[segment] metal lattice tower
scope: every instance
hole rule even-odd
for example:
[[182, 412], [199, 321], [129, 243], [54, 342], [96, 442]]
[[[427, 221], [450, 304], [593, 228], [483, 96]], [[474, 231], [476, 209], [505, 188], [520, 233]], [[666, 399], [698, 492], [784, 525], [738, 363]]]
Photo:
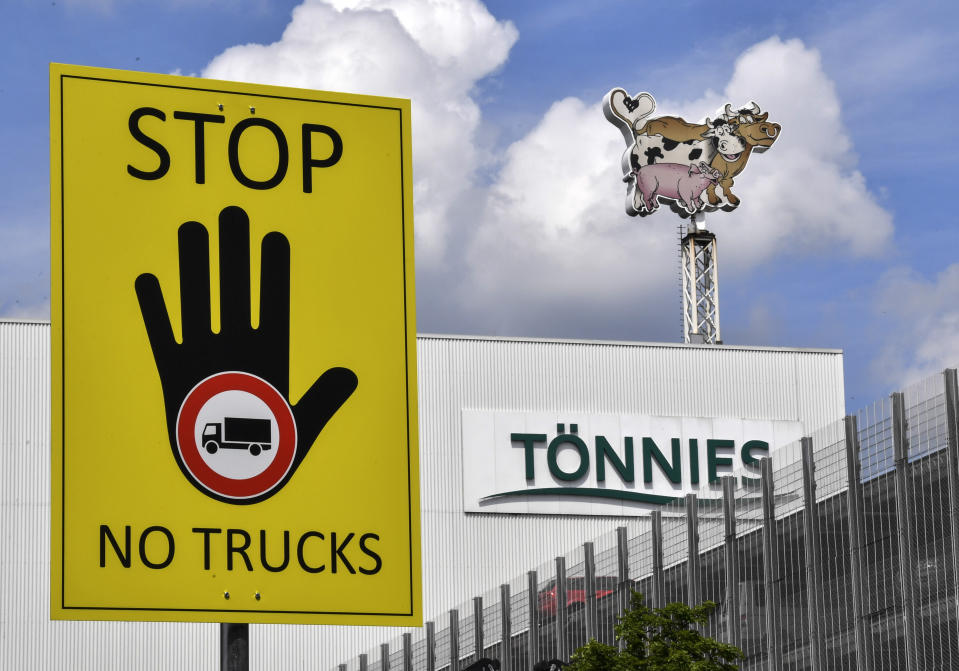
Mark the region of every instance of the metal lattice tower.
[[683, 334], [685, 343], [721, 344], [716, 236], [705, 229], [705, 214], [699, 212], [691, 218], [687, 233], [681, 238], [681, 266], [683, 305]]

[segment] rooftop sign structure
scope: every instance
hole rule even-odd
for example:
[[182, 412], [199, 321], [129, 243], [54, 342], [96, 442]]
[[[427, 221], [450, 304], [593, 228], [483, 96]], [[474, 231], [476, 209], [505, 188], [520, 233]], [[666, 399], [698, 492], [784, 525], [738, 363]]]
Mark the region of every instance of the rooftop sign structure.
[[652, 117], [656, 107], [655, 99], [647, 91], [630, 96], [623, 88], [613, 88], [604, 98], [604, 116], [623, 133], [627, 148], [622, 156], [623, 181], [627, 183], [625, 211], [632, 216], [644, 216], [655, 212], [663, 202], [690, 223], [681, 240], [680, 252], [683, 305], [683, 338], [686, 343], [721, 344], [716, 236], [705, 229], [705, 213], [721, 209], [729, 211], [739, 206], [740, 200], [732, 191], [735, 178], [742, 173], [751, 155], [767, 150], [780, 135], [781, 125], [768, 120], [769, 115], [753, 102], [735, 111], [730, 102], [713, 118], [706, 117], [704, 122], [692, 123], [675, 116]]
[[627, 184], [626, 211], [632, 216], [645, 216], [657, 210], [660, 203], [665, 203], [683, 217], [706, 211], [733, 210], [741, 201], [732, 191], [735, 178], [742, 173], [753, 153], [760, 153], [772, 146], [780, 134], [781, 126], [768, 120], [769, 115], [754, 102], [735, 110], [728, 102], [722, 111], [700, 123], [691, 123], [679, 117], [668, 116], [652, 117], [656, 107], [654, 97], [645, 91], [631, 96], [622, 88], [614, 88], [604, 98], [605, 117], [620, 129], [627, 144], [622, 160], [624, 180]]

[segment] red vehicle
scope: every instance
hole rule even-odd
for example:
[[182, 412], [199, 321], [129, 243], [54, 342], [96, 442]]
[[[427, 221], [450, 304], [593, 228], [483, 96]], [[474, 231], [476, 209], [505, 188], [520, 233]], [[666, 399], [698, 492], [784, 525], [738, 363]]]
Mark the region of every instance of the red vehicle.
[[[566, 602], [567, 610], [584, 607], [586, 599], [585, 577], [572, 577], [566, 579]], [[538, 594], [539, 611], [543, 616], [555, 616], [557, 611], [557, 587], [554, 579]], [[618, 578], [603, 576], [595, 578], [595, 593], [598, 600], [613, 594], [618, 583]]]

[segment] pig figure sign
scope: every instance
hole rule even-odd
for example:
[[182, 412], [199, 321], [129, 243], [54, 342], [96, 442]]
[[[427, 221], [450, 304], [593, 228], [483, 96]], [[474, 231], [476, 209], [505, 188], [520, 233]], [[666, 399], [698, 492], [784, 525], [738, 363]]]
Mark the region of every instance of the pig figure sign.
[[751, 154], [764, 152], [780, 135], [781, 125], [768, 121], [768, 112], [762, 112], [755, 102], [736, 110], [728, 102], [719, 114], [700, 123], [690, 123], [679, 117], [651, 117], [657, 105], [649, 93], [643, 92], [630, 96], [621, 88], [614, 88], [604, 98], [605, 117], [620, 129], [628, 146], [622, 157], [623, 181], [627, 183], [626, 212], [632, 216], [645, 216], [657, 210], [660, 201], [666, 203], [683, 218], [702, 211], [733, 210], [741, 201], [732, 191], [734, 180], [743, 170]]

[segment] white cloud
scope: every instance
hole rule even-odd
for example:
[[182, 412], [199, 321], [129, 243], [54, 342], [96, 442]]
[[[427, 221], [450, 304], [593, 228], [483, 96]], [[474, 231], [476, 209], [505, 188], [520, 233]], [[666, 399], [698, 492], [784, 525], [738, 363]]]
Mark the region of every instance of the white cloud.
[[[203, 76], [404, 97], [413, 99], [414, 188], [420, 292], [435, 304], [444, 330], [468, 323], [487, 332], [602, 337], [605, 333], [628, 333], [633, 337], [675, 339], [679, 319], [677, 239], [678, 218], [667, 210], [646, 219], [632, 219], [624, 213], [625, 189], [618, 166], [624, 147], [619, 132], [604, 119], [598, 102], [568, 98], [554, 103], [537, 126], [492, 164], [476, 142], [481, 111], [473, 96], [476, 83], [503, 65], [518, 34], [510, 22], [497, 21], [478, 0], [307, 0], [296, 9], [279, 42], [236, 46], [214, 58]], [[798, 41], [772, 37], [741, 54], [726, 85], [684, 101], [661, 100], [657, 114], [678, 114], [690, 120], [711, 116], [727, 101], [737, 106], [755, 99], [785, 130], [769, 152], [755, 156], [733, 189], [744, 201], [736, 212], [710, 214], [708, 226], [719, 234], [723, 277], [748, 277], [749, 270], [784, 253], [793, 257], [841, 249], [855, 256], [875, 256], [885, 251], [892, 233], [892, 219], [868, 190], [843, 124], [839, 100], [817, 52]], [[477, 183], [478, 168], [493, 176], [488, 187]]]
[[[468, 257], [472, 275], [467, 302], [510, 311], [514, 331], [528, 331], [530, 315], [540, 318], [539, 304], [564, 304], [575, 309], [603, 305], [651, 312], [649, 300], [673, 300], [679, 313], [676, 277], [678, 273], [677, 216], [665, 209], [650, 217], [631, 219], [624, 212], [625, 185], [621, 181], [619, 157], [625, 147], [619, 133], [602, 115], [599, 100], [589, 104], [571, 97], [554, 104], [536, 128], [508, 149], [503, 167], [488, 194], [486, 210]], [[850, 139], [842, 126], [840, 105], [832, 83], [822, 70], [818, 53], [797, 40], [783, 41], [775, 37], [751, 47], [736, 60], [733, 75], [721, 94], [709, 90], [692, 102], [660, 101], [656, 115], [678, 114], [691, 121], [711, 116], [727, 101], [739, 106], [755, 99], [783, 129], [782, 136], [768, 152], [753, 157], [733, 189], [743, 202], [735, 212], [709, 214], [707, 224], [719, 237], [722, 274], [728, 278], [743, 274], [780, 254], [798, 256], [840, 249], [856, 256], [875, 256], [885, 251], [893, 230], [891, 215], [878, 205], [858, 170]], [[632, 91], [633, 82], [620, 82]]]
[[501, 328], [516, 333], [516, 324], [523, 324], [522, 332], [537, 332], [536, 323], [551, 315], [554, 323], [566, 323], [562, 329], [541, 328], [543, 333], [582, 334], [590, 331], [581, 321], [588, 312], [599, 311], [609, 314], [637, 303], [650, 303], [643, 293], [660, 294], [665, 287], [674, 284], [676, 237], [675, 222], [654, 217], [635, 221], [624, 215], [625, 188], [617, 159], [624, 147], [619, 133], [606, 121], [596, 105], [587, 105], [573, 97], [554, 103], [537, 128], [507, 150], [504, 165], [488, 195], [485, 215], [468, 256], [471, 283], [469, 303], [498, 316]]
[[878, 205], [856, 165], [852, 144], [842, 124], [840, 104], [832, 81], [824, 74], [818, 52], [805, 47], [800, 41], [771, 38], [749, 49], [736, 61], [735, 72], [724, 94], [733, 102], [758, 98], [783, 127], [782, 137], [766, 154], [752, 158], [742, 178], [742, 197], [747, 206], [730, 230], [734, 259], [750, 264], [774, 253], [817, 253], [837, 247], [856, 256], [874, 256], [884, 251], [893, 233], [892, 216]]
[[842, 123], [840, 102], [833, 83], [823, 70], [820, 55], [797, 39], [784, 41], [774, 36], [746, 50], [735, 62], [733, 75], [721, 94], [711, 91], [692, 102], [663, 101], [657, 114], [674, 113], [692, 121], [711, 115], [729, 101], [736, 107], [755, 100], [783, 128], [781, 136], [766, 153], [752, 156], [744, 172], [736, 180], [734, 191], [744, 202], [733, 214], [719, 213], [708, 216], [710, 228], [721, 235], [724, 258], [734, 261], [735, 267], [745, 270], [779, 253], [816, 254], [841, 246], [854, 256], [877, 256], [886, 250], [893, 232], [892, 215], [879, 206], [875, 197], [867, 188], [863, 175], [856, 169], [857, 159], [848, 134]]
[[900, 388], [909, 383], [958, 364], [959, 340], [959, 263], [948, 266], [933, 279], [926, 279], [912, 269], [900, 268], [889, 271], [879, 281], [876, 297], [876, 308], [890, 324], [883, 330], [885, 345], [873, 364], [873, 373], [876, 378]]
[[479, 107], [470, 95], [476, 82], [503, 64], [518, 34], [512, 23], [497, 21], [478, 0], [308, 0], [294, 10], [292, 19], [279, 41], [268, 45], [255, 44], [232, 47], [215, 58], [202, 73], [208, 77], [410, 98], [413, 102], [414, 189], [418, 262], [438, 264], [444, 256], [450, 224], [458, 214], [456, 204], [469, 193], [481, 156], [473, 141], [480, 117]]

